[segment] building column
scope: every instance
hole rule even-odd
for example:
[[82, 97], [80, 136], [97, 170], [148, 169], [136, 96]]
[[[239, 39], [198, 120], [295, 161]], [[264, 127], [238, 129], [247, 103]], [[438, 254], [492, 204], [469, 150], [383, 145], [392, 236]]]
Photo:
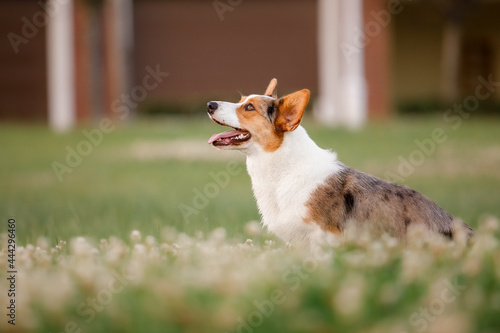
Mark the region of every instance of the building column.
[[[365, 48], [357, 48], [357, 52], [347, 52], [341, 48], [339, 79], [339, 124], [354, 129], [362, 127], [366, 123], [367, 115], [367, 91], [365, 75], [364, 60]], [[344, 43], [356, 47], [356, 40], [364, 31], [363, 8], [362, 0], [340, 0], [342, 13], [339, 28], [341, 45]]]
[[362, 0], [318, 0], [319, 20], [318, 32], [319, 36], [319, 96], [315, 114], [318, 120], [326, 124], [334, 126], [343, 126], [354, 129], [362, 126], [366, 123], [367, 113], [366, 82], [364, 72], [364, 49], [356, 46], [360, 42], [356, 40], [363, 31], [363, 12]]
[[339, 0], [318, 0], [318, 75], [319, 81], [317, 102], [314, 108], [314, 114], [316, 119], [324, 124], [333, 125], [338, 124], [338, 108], [337, 101], [338, 95], [339, 57], [338, 47], [339, 45], [338, 31], [339, 23]]
[[75, 97], [74, 64], [73, 0], [69, 0], [64, 3], [56, 0], [48, 0], [47, 6], [58, 9], [56, 13], [50, 17], [47, 27], [47, 36], [46, 40], [47, 46], [48, 110], [49, 125], [52, 130], [59, 132], [70, 130], [74, 127], [76, 118]]
[[132, 74], [133, 24], [133, 4], [132, 0], [112, 0], [104, 3], [104, 22], [103, 26], [104, 36], [104, 57], [103, 61], [105, 70], [104, 73], [104, 81], [106, 84], [104, 91], [104, 111], [107, 116], [117, 116], [112, 113], [111, 107], [116, 99], [120, 99], [121, 95], [130, 91], [132, 83]]

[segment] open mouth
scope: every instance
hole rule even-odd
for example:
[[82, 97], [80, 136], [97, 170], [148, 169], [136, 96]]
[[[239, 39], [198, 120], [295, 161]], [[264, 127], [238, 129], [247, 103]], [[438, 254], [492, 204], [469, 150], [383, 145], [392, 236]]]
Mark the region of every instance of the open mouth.
[[234, 130], [228, 131], [221, 133], [212, 135], [208, 142], [214, 146], [229, 146], [238, 145], [249, 140], [251, 138], [251, 134], [246, 130], [240, 129], [235, 128]]

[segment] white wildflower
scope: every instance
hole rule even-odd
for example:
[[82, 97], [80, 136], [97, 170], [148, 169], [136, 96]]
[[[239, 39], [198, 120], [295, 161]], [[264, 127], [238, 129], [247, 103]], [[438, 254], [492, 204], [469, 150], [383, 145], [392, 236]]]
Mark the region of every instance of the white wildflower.
[[124, 258], [129, 249], [122, 240], [112, 236], [109, 240], [109, 245], [105, 253], [105, 257], [107, 262], [114, 265], [118, 264], [120, 260]]
[[50, 264], [52, 258], [48, 255], [47, 251], [39, 247], [37, 247], [35, 251], [34, 255], [33, 255], [37, 262], [37, 264], [41, 265], [46, 266]]
[[71, 250], [74, 255], [78, 257], [81, 256], [86, 256], [92, 253], [92, 248], [91, 246], [84, 237], [78, 237], [76, 238], [71, 240], [70, 245]]
[[140, 231], [136, 230], [133, 230], [130, 235], [130, 239], [135, 243], [139, 243], [141, 240], [141, 235]]
[[396, 238], [384, 233], [381, 238], [386, 248], [391, 249], [392, 249], [396, 248], [399, 244], [399, 240]]
[[156, 241], [154, 237], [150, 235], [149, 235], [147, 236], [146, 236], [145, 240], [145, 244], [148, 249], [149, 249], [155, 246], [156, 245]]
[[251, 221], [247, 223], [246, 222], [244, 229], [245, 233], [249, 236], [255, 236], [259, 235], [262, 231], [262, 228], [260, 223], [256, 221]]
[[265, 240], [264, 245], [264, 246], [266, 249], [270, 249], [274, 247], [275, 246], [275, 242], [272, 240]]
[[133, 249], [134, 255], [138, 255], [142, 256], [142, 255], [146, 254], [146, 246], [142, 244], [135, 244]]
[[47, 251], [50, 249], [50, 242], [48, 238], [41, 236], [43, 237], [38, 237], [37, 242], [36, 241], [37, 248], [39, 248], [43, 249]]
[[333, 299], [333, 305], [336, 311], [345, 316], [351, 317], [357, 315], [360, 311], [362, 307], [365, 290], [365, 282], [363, 278], [359, 276], [355, 275], [345, 276], [344, 282], [341, 286], [338, 292]]
[[413, 249], [403, 250], [402, 259], [402, 277], [405, 282], [412, 281], [426, 276], [428, 270], [432, 263], [432, 259], [429, 257], [429, 253], [418, 249], [414, 250]]
[[30, 256], [32, 256], [32, 255], [35, 251], [35, 247], [31, 244], [27, 244], [25, 248], [26, 249], [26, 253]]
[[499, 222], [497, 218], [492, 216], [488, 216], [484, 218], [479, 222], [479, 232], [483, 233], [492, 233], [496, 232], [499, 228]]
[[441, 333], [446, 332], [461, 333], [470, 332], [470, 323], [468, 319], [466, 314], [461, 314], [449, 315], [443, 314], [434, 318], [435, 320], [429, 322], [428, 333]]
[[468, 235], [464, 227], [462, 222], [458, 220], [454, 220], [453, 227], [454, 230], [453, 235], [453, 240], [456, 245], [455, 255], [458, 257], [464, 252], [467, 246], [468, 236]]
[[471, 256], [467, 257], [469, 258], [466, 258], [462, 266], [462, 271], [466, 274], [470, 276], [476, 276], [481, 272], [482, 268], [482, 261], [476, 259], [478, 258]]
[[108, 243], [107, 239], [101, 239], [99, 245], [101, 249], [101, 250], [105, 250], [108, 249], [109, 244]]
[[421, 249], [423, 248], [428, 238], [431, 237], [431, 233], [424, 224], [411, 224], [408, 228], [407, 235], [407, 242], [408, 248]]
[[213, 230], [210, 235], [210, 240], [216, 244], [218, 245], [223, 242], [226, 238], [227, 237], [227, 233], [225, 229], [221, 227], [220, 227]]
[[161, 243], [159, 247], [159, 248], [162, 252], [166, 252], [165, 253], [169, 251], [171, 246], [170, 245], [165, 243]]
[[499, 246], [498, 241], [493, 235], [489, 234], [480, 233], [475, 236], [475, 241], [469, 254], [477, 258], [482, 256], [486, 253], [490, 253]]

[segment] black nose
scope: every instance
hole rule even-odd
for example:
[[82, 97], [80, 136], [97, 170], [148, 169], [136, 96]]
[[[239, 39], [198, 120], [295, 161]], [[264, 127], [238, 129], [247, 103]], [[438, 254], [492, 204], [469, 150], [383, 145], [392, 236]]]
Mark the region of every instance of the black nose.
[[216, 111], [218, 107], [218, 103], [212, 101], [207, 103], [207, 107], [208, 113], [212, 114]]

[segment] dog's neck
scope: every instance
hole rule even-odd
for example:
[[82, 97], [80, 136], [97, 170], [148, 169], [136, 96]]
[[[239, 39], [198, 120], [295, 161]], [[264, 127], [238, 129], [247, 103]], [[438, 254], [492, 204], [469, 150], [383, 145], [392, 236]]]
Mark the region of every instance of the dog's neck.
[[338, 164], [336, 153], [322, 149], [309, 137], [305, 129], [301, 125], [292, 132], [286, 132], [281, 146], [275, 152], [267, 152], [259, 147], [253, 147], [243, 151], [247, 156], [247, 168], [254, 184], [254, 181], [274, 183], [294, 175], [299, 178], [314, 181], [318, 177], [322, 179], [325, 173], [333, 172], [332, 164]]

